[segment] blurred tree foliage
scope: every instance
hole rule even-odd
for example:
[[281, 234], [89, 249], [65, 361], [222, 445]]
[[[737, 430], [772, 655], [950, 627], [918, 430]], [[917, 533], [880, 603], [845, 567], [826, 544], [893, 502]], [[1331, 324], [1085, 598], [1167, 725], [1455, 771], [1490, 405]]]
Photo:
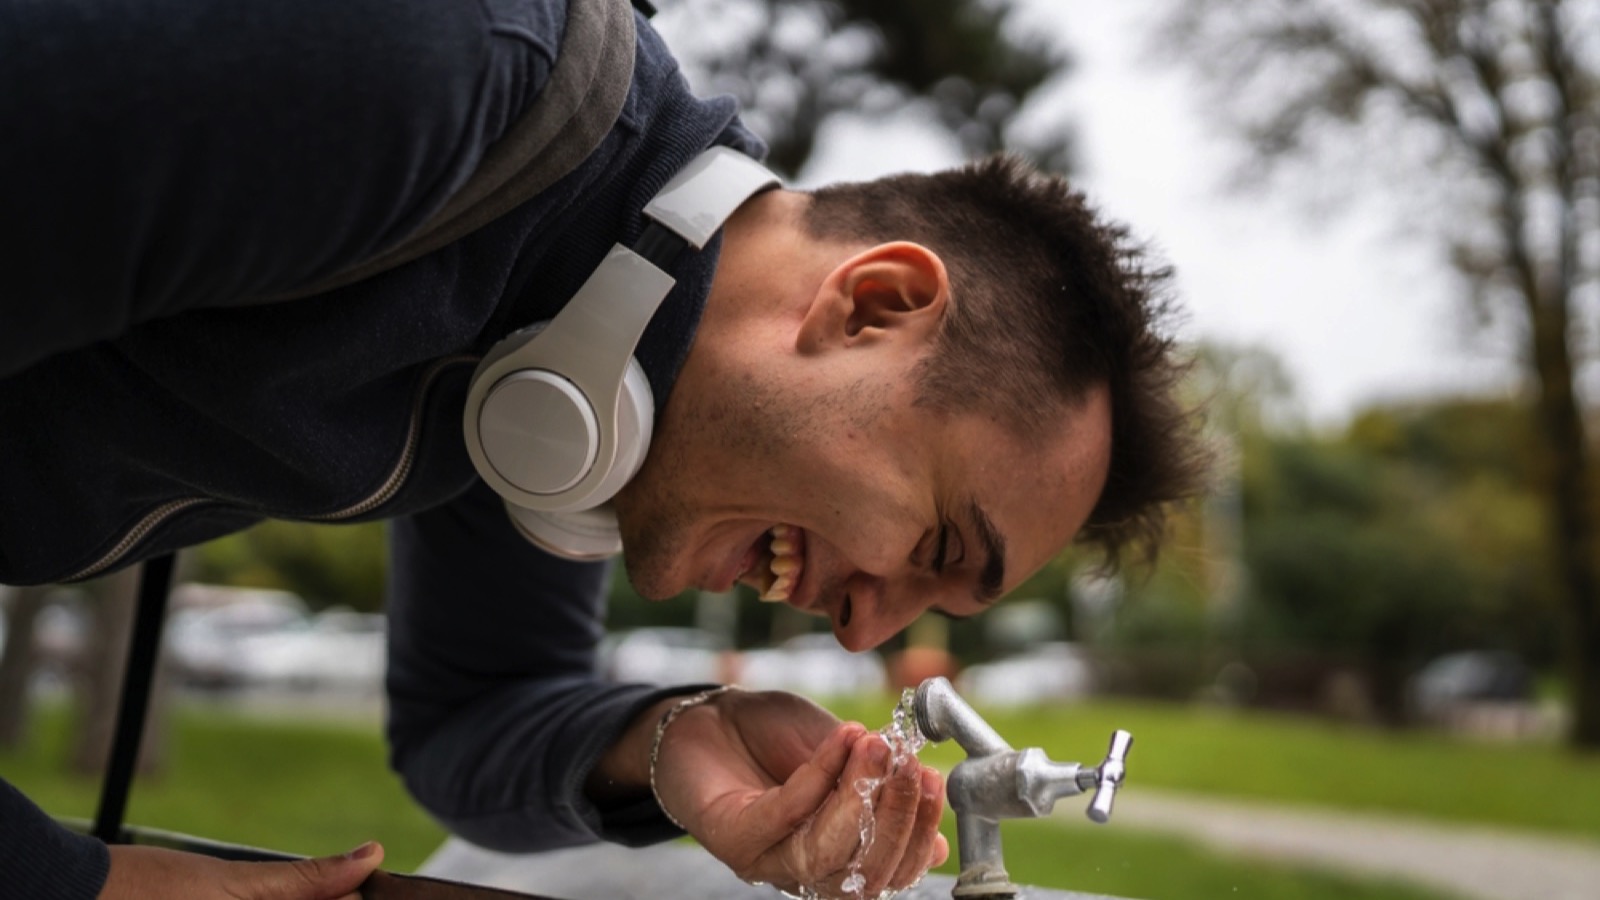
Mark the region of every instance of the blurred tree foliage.
[[380, 522], [340, 525], [329, 525], [270, 520], [248, 530], [210, 542], [193, 551], [190, 578], [206, 583], [284, 589], [301, 595], [314, 610], [340, 604], [371, 612], [382, 608], [387, 560], [385, 526]]
[[1289, 167], [1343, 154], [1342, 177], [1322, 181], [1338, 193], [1387, 171], [1385, 211], [1411, 232], [1420, 221], [1448, 257], [1476, 314], [1515, 339], [1528, 385], [1526, 427], [1539, 438], [1522, 451], [1536, 456], [1533, 485], [1541, 492], [1548, 539], [1541, 563], [1554, 572], [1565, 619], [1565, 664], [1573, 705], [1571, 736], [1574, 745], [1600, 750], [1600, 511], [1592, 501], [1600, 481], [1580, 380], [1596, 360], [1592, 329], [1600, 292], [1600, 92], [1600, 1], [1576, 0], [1188, 0], [1172, 4], [1166, 42], [1201, 73], [1212, 94], [1207, 113], [1228, 124], [1249, 144], [1251, 179], [1259, 182]]
[[1026, 33], [1013, 26], [1012, 0], [676, 0], [664, 4], [656, 22], [701, 93], [728, 93], [740, 99], [749, 125], [770, 143], [769, 164], [789, 175], [797, 174], [810, 157], [826, 120], [842, 112], [876, 118], [909, 106], [920, 106], [973, 157], [1007, 148], [1025, 154], [1041, 166], [1061, 173], [1070, 169], [1071, 135], [1064, 121], [1056, 120], [1024, 136], [1009, 128], [1034, 91], [1069, 68], [1066, 53], [1038, 32]]
[[1420, 406], [1368, 409], [1342, 433], [1323, 437], [1304, 435], [1265, 442], [1244, 463], [1244, 563], [1249, 575], [1248, 601], [1234, 625], [1246, 656], [1311, 651], [1353, 664], [1365, 677], [1376, 714], [1392, 722], [1405, 717], [1405, 679], [1428, 658], [1457, 649], [1503, 648], [1543, 666], [1554, 664], [1559, 602], [1551, 574], [1549, 539], [1532, 473], [1515, 461], [1528, 439], [1525, 408], [1506, 401], [1444, 400]]
[[[1316, 691], [1334, 669], [1357, 673], [1376, 716], [1392, 722], [1405, 718], [1404, 681], [1427, 659], [1456, 649], [1510, 649], [1538, 667], [1553, 668], [1559, 656], [1560, 590], [1550, 561], [1553, 551], [1540, 488], [1537, 448], [1527, 405], [1514, 399], [1457, 398], [1368, 408], [1336, 432], [1313, 430], [1285, 415], [1294, 394], [1281, 366], [1262, 350], [1203, 348], [1200, 384], [1212, 395], [1213, 424], [1231, 447], [1218, 495], [1236, 494], [1236, 505], [1207, 503], [1177, 521], [1175, 549], [1149, 584], [1131, 584], [1111, 637], [1125, 646], [1189, 647], [1189, 669], [1209, 678], [1225, 661], [1244, 660], [1262, 675], [1263, 702], [1317, 703]], [[1242, 569], [1232, 595], [1205, 569], [1234, 554]], [[1182, 687], [1181, 679], [1166, 678], [1162, 685]], [[1186, 594], [1182, 584], [1205, 586]]]

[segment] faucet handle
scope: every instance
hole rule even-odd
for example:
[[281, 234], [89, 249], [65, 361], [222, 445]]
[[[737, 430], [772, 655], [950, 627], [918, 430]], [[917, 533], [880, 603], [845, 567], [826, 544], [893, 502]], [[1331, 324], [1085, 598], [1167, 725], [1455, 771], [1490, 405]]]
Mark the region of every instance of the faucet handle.
[[1102, 824], [1109, 821], [1115, 796], [1125, 778], [1125, 761], [1133, 740], [1130, 732], [1120, 729], [1115, 731], [1111, 737], [1108, 754], [1096, 771], [1097, 783], [1095, 794], [1085, 813], [1091, 821]]

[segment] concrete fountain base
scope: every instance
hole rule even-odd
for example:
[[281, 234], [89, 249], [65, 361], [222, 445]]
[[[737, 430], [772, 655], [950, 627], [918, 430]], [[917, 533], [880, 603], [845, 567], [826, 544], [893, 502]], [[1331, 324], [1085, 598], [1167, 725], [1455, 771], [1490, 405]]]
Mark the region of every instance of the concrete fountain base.
[[[417, 871], [420, 875], [570, 900], [780, 900], [784, 895], [770, 887], [748, 885], [699, 847], [681, 842], [636, 849], [604, 844], [538, 854], [503, 854], [479, 848], [458, 839], [449, 840]], [[954, 882], [953, 876], [930, 875], [914, 888], [897, 895], [898, 900], [949, 900]], [[1022, 894], [1028, 900], [1115, 900], [1102, 896], [1029, 887]]]

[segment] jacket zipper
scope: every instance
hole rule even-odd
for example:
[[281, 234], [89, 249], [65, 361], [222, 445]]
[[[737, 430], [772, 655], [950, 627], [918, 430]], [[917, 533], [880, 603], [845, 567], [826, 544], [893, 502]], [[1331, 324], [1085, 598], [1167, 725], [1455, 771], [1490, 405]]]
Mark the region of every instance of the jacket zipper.
[[405, 443], [401, 454], [385, 481], [368, 497], [346, 508], [329, 513], [299, 517], [306, 521], [331, 522], [357, 517], [378, 508], [396, 495], [407, 479], [414, 463], [422, 425], [422, 409], [427, 393], [436, 377], [447, 367], [464, 362], [476, 362], [480, 357], [469, 355], [458, 355], [438, 360], [425, 372], [415, 390], [412, 409]]
[[[382, 484], [372, 493], [357, 503], [330, 513], [293, 517], [303, 521], [332, 522], [356, 517], [378, 508], [396, 495], [407, 479], [414, 464], [421, 433], [423, 405], [429, 390], [440, 373], [449, 366], [465, 362], [475, 362], [479, 357], [471, 355], [458, 355], [437, 360], [425, 371], [415, 390], [405, 443], [401, 455]], [[200, 505], [221, 502], [210, 497], [188, 497], [165, 502], [145, 515], [109, 550], [93, 563], [61, 580], [66, 582], [83, 580], [101, 573], [115, 565], [154, 530], [175, 515]]]
[[169, 501], [158, 506], [143, 517], [108, 551], [88, 566], [60, 580], [64, 582], [74, 582], [89, 578], [110, 568], [159, 525], [175, 514], [198, 505], [215, 502], [209, 498], [191, 497]]

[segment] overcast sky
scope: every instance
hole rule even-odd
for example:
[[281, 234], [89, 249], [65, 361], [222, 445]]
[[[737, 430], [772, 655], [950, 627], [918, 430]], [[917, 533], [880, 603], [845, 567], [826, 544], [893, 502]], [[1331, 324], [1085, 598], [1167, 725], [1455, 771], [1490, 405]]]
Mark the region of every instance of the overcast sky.
[[[1019, 24], [1058, 35], [1077, 61], [1074, 70], [1028, 108], [1034, 116], [1067, 115], [1077, 128], [1080, 153], [1076, 180], [1108, 215], [1131, 224], [1138, 235], [1151, 239], [1177, 267], [1180, 293], [1189, 312], [1185, 338], [1269, 345], [1287, 364], [1306, 414], [1314, 423], [1337, 424], [1364, 403], [1434, 392], [1493, 389], [1508, 382], [1491, 341], [1472, 335], [1451, 282], [1426, 243], [1397, 240], [1392, 219], [1376, 200], [1313, 223], [1308, 204], [1278, 196], [1229, 194], [1221, 182], [1242, 151], [1205, 122], [1200, 98], [1180, 69], [1155, 64], [1148, 49], [1148, 21], [1162, 0], [1019, 0]], [[891, 171], [938, 169], [961, 161], [955, 147], [934, 130], [905, 121], [872, 127], [857, 123], [832, 129], [801, 179], [802, 184], [871, 177]]]

